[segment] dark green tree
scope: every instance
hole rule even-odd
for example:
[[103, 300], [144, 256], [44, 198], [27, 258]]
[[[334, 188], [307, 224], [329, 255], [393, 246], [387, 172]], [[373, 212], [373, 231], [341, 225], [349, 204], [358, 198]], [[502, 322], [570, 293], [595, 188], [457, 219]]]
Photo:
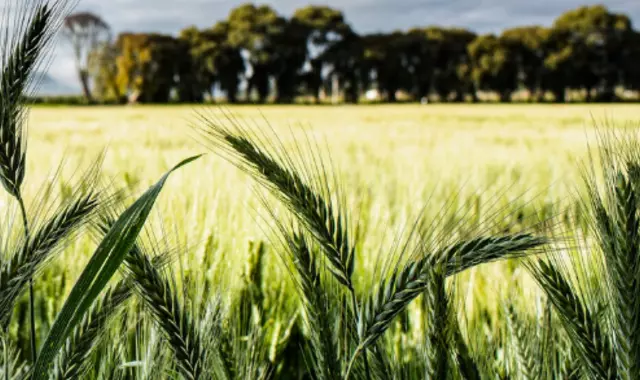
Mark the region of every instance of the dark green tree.
[[452, 93], [454, 101], [463, 101], [465, 94], [469, 94], [476, 100], [476, 88], [471, 76], [471, 59], [468, 50], [469, 44], [476, 38], [476, 34], [465, 29], [453, 28], [442, 29], [434, 28], [429, 28], [428, 33], [429, 43], [433, 45], [432, 52], [433, 66], [433, 88], [442, 101], [447, 101]]
[[216, 73], [216, 78], [221, 90], [225, 92], [226, 96], [228, 102], [233, 103], [237, 102], [237, 96], [241, 79], [246, 71], [245, 62], [240, 49], [232, 44], [228, 37], [230, 30], [229, 22], [222, 21], [215, 24], [207, 33], [216, 44], [217, 48], [215, 57], [213, 61], [214, 72]]
[[627, 34], [624, 44], [625, 48], [621, 66], [622, 76], [622, 83], [626, 89], [637, 91], [640, 91], [640, 32], [636, 31]]
[[340, 87], [344, 94], [344, 100], [348, 103], [356, 103], [362, 90], [368, 87], [370, 80], [371, 67], [367, 67], [364, 57], [364, 45], [361, 37], [356, 34], [351, 34], [346, 36], [340, 41], [333, 44], [322, 54], [321, 60], [329, 65], [328, 81], [335, 79], [339, 82]]
[[401, 32], [395, 32], [391, 34], [375, 34], [367, 35], [362, 37], [362, 42], [364, 50], [363, 59], [364, 64], [361, 68], [364, 76], [371, 75], [366, 71], [371, 70], [379, 91], [386, 95], [386, 99], [390, 102], [396, 102], [396, 91], [403, 89], [408, 89], [411, 87], [408, 69], [408, 57], [411, 53], [409, 50], [409, 45], [405, 34]]
[[323, 59], [324, 52], [353, 33], [352, 29], [346, 21], [342, 12], [326, 6], [310, 5], [299, 9], [294, 12], [291, 22], [297, 30], [301, 30], [305, 37], [306, 53], [306, 60], [305, 64], [306, 68], [300, 76], [307, 94], [311, 94], [317, 103], [320, 91], [326, 78], [323, 74], [328, 70], [329, 62], [325, 62]]
[[180, 52], [180, 45], [176, 39], [168, 35], [137, 33], [122, 33], [118, 38], [116, 44], [120, 53], [117, 59], [118, 70], [117, 81], [121, 94], [129, 94], [130, 98], [147, 103], [167, 103], [170, 99], [171, 92], [175, 85], [175, 78], [179, 72], [178, 68], [185, 63], [181, 60], [189, 58]]
[[546, 53], [545, 48], [549, 33], [549, 29], [539, 26], [527, 26], [508, 29], [503, 32], [500, 38], [504, 44], [508, 46], [512, 56], [517, 65], [517, 72], [518, 84], [526, 88], [529, 92], [531, 101], [539, 101], [542, 95], [541, 90], [544, 67], [544, 62]]
[[183, 60], [184, 64], [179, 69], [178, 98], [183, 102], [198, 102], [203, 100], [203, 94], [207, 92], [211, 93], [214, 83], [215, 73], [210, 60], [215, 53], [213, 50], [216, 48], [207, 40], [204, 33], [194, 26], [181, 30], [178, 37], [181, 44], [181, 53], [187, 55], [188, 59]]
[[247, 57], [251, 73], [248, 79], [247, 97], [249, 97], [254, 88], [257, 92], [259, 102], [265, 102], [271, 90], [270, 85], [271, 74], [274, 67], [274, 62], [279, 59], [273, 55], [277, 48], [277, 42], [282, 42], [287, 28], [287, 20], [276, 13], [270, 6], [264, 5], [244, 4], [232, 10], [228, 18], [228, 37], [231, 45], [242, 50]]
[[591, 101], [594, 92], [598, 100], [610, 101], [615, 99], [615, 86], [620, 83], [621, 75], [621, 68], [624, 64], [625, 50], [624, 42], [632, 32], [630, 19], [625, 15], [612, 13], [603, 5], [581, 7], [563, 14], [553, 23], [552, 38], [552, 47], [547, 58], [550, 68], [559, 70], [567, 81], [567, 87], [574, 89], [582, 89], [586, 91], [586, 100]]
[[273, 76], [276, 88], [276, 102], [281, 103], [291, 103], [299, 92], [300, 84], [301, 71], [307, 59], [307, 37], [305, 29], [298, 23], [290, 21], [285, 21], [282, 33], [278, 33], [272, 36], [271, 55], [269, 73]]
[[502, 102], [510, 101], [512, 93], [516, 90], [518, 81], [518, 65], [516, 60], [508, 43], [502, 39], [493, 35], [483, 35], [475, 39], [468, 47], [469, 55], [471, 60], [472, 68], [471, 74], [476, 87], [480, 90], [485, 91], [490, 91], [498, 93]]
[[433, 73], [435, 65], [435, 58], [439, 45], [435, 41], [428, 39], [433, 28], [425, 29], [415, 28], [409, 30], [404, 37], [405, 64], [408, 74], [411, 78], [411, 83], [408, 89], [416, 99], [420, 99], [424, 97], [428, 97], [431, 91], [433, 82]]
[[192, 27], [183, 30], [180, 35], [180, 39], [188, 45], [189, 64], [185, 67], [189, 71], [181, 71], [180, 78], [179, 93], [184, 95], [185, 100], [193, 101], [202, 98], [203, 93], [208, 93], [213, 99], [213, 90], [217, 83], [226, 94], [228, 102], [235, 103], [237, 99], [237, 94], [241, 76], [245, 70], [244, 62], [239, 49], [231, 45], [227, 37], [228, 33], [228, 22], [219, 22], [211, 28], [202, 30]]

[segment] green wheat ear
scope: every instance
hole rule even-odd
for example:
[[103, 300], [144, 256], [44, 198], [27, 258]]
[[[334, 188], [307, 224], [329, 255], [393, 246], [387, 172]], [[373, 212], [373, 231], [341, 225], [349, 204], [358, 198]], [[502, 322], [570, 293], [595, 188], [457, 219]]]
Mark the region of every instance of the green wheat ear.
[[38, 8], [30, 22], [30, 26], [20, 42], [14, 47], [13, 51], [4, 64], [0, 83], [1, 87], [0, 96], [0, 181], [6, 190], [16, 198], [20, 198], [20, 190], [25, 174], [25, 167], [26, 149], [24, 136], [22, 108], [23, 94], [32, 74], [47, 37], [48, 27], [51, 17], [51, 9], [45, 4]]
[[[23, 4], [9, 11], [19, 12], [14, 21], [23, 25], [18, 25], [18, 35], [13, 43], [3, 49], [2, 70], [0, 78], [0, 181], [7, 192], [16, 198], [20, 198], [20, 188], [24, 180], [26, 169], [26, 139], [25, 133], [26, 111], [24, 103], [26, 92], [34, 90], [28, 88], [33, 82], [33, 75], [40, 64], [44, 54], [51, 42], [60, 23], [61, 17], [66, 11], [71, 2], [63, 0], [52, 3], [37, 0], [26, 0]], [[6, 18], [4, 22], [11, 23]]]
[[546, 294], [562, 323], [564, 328], [569, 336], [572, 344], [578, 353], [582, 364], [584, 373], [591, 378], [607, 380], [617, 378], [616, 372], [615, 355], [610, 339], [601, 326], [598, 316], [593, 313], [562, 272], [555, 264], [541, 260], [527, 262], [527, 268]]
[[304, 159], [286, 153], [278, 136], [259, 136], [230, 117], [225, 123], [202, 116], [203, 126], [195, 128], [206, 140], [210, 149], [220, 148], [217, 153], [250, 175], [282, 202], [309, 232], [321, 248], [329, 264], [328, 269], [340, 283], [353, 293], [354, 289], [352, 277], [355, 265], [355, 246], [348, 228], [348, 215], [338, 202], [332, 202], [329, 191], [331, 174], [326, 172], [325, 165], [312, 148], [297, 146], [295, 150], [301, 151], [306, 149], [311, 157], [307, 163]]

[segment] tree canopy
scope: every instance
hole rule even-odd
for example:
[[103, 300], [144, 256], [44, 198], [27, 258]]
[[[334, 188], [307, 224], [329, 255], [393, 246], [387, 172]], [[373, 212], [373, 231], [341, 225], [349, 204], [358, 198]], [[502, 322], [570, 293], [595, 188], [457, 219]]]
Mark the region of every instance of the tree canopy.
[[443, 101], [479, 100], [480, 95], [492, 94], [499, 101], [512, 101], [515, 93], [524, 93], [530, 101], [550, 100], [560, 102], [577, 98], [588, 101], [615, 101], [623, 90], [640, 91], [640, 33], [634, 29], [628, 16], [613, 12], [602, 5], [580, 7], [562, 14], [549, 27], [533, 25], [508, 29], [498, 35], [490, 34], [480, 35], [465, 29], [432, 26], [401, 31], [360, 35], [354, 31], [341, 11], [326, 6], [310, 5], [294, 11], [291, 17], [284, 17], [270, 6], [247, 3], [232, 9], [225, 20], [216, 22], [207, 28], [187, 27], [176, 36], [147, 33], [122, 33], [114, 40], [94, 46], [93, 54], [98, 57], [95, 70], [91, 70], [95, 91], [102, 98], [133, 98], [143, 102], [163, 102], [167, 101], [198, 102], [222, 93], [228, 102], [292, 102], [304, 99], [317, 102], [330, 94], [347, 102], [358, 102], [367, 90], [376, 89], [386, 101], [396, 101], [400, 93], [415, 101], [427, 97]]

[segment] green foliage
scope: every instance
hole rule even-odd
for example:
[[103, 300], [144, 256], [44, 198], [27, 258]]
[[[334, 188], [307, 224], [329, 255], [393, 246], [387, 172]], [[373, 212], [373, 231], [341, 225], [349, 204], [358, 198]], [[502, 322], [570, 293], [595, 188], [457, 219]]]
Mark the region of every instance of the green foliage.
[[[222, 91], [229, 103], [273, 100], [277, 103], [290, 103], [311, 97], [316, 103], [321, 101], [321, 93], [347, 102], [358, 102], [367, 90], [377, 89], [385, 101], [395, 102], [400, 94], [405, 99], [418, 100], [436, 95], [440, 101], [464, 101], [469, 97], [474, 101], [497, 94], [500, 101], [509, 102], [515, 94], [522, 98], [521, 89], [530, 101], [544, 101], [551, 96], [558, 102], [574, 99], [590, 101], [616, 101], [618, 89], [638, 90], [639, 38], [627, 15], [612, 12], [603, 5], [583, 6], [560, 15], [551, 27], [527, 26], [508, 29], [499, 35], [481, 35], [459, 28], [426, 27], [394, 32], [359, 35], [353, 31], [342, 12], [326, 6], [310, 5], [296, 10], [290, 18], [286, 18], [267, 5], [243, 4], [231, 10], [227, 18], [207, 28], [186, 27], [176, 38], [150, 33], [122, 33], [115, 42], [105, 41], [93, 48], [87, 74], [93, 77], [96, 90], [102, 100], [111, 99], [117, 102], [128, 96], [133, 102], [169, 102], [172, 91], [179, 102], [202, 102], [205, 94], [213, 99], [216, 88]], [[248, 85], [242, 97], [240, 85], [244, 79]]]
[[169, 101], [172, 89], [175, 83], [174, 77], [178, 70], [179, 60], [174, 59], [175, 55], [186, 56], [180, 49], [181, 47], [176, 39], [170, 36], [157, 34], [131, 33], [120, 34], [116, 42], [116, 48], [120, 53], [117, 58], [117, 73], [116, 80], [120, 94], [128, 94], [132, 97], [143, 102], [160, 103]]
[[509, 45], [496, 36], [490, 35], [480, 36], [471, 43], [468, 47], [470, 57], [473, 68], [471, 74], [474, 83], [477, 89], [484, 90], [496, 90], [500, 92], [501, 100], [506, 102], [510, 100], [511, 93], [516, 89], [517, 81], [517, 73], [518, 69]]

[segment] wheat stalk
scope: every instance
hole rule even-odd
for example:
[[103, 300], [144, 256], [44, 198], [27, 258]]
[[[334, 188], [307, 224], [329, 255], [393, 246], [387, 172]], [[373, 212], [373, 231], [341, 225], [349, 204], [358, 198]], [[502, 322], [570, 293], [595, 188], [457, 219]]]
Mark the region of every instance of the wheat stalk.
[[[27, 85], [31, 82], [33, 73], [44, 50], [50, 42], [56, 28], [56, 22], [64, 9], [65, 0], [57, 4], [51, 5], [39, 1], [34, 3], [25, 0], [23, 8], [18, 9], [16, 21], [17, 31], [17, 42], [7, 46], [3, 46], [2, 61], [2, 71], [0, 75], [0, 182], [8, 193], [14, 197], [19, 204], [22, 215], [25, 238], [29, 241], [29, 229], [25, 207], [20, 188], [24, 180], [26, 169], [26, 140], [24, 124], [24, 111], [23, 98]], [[29, 291], [31, 314], [30, 326], [31, 330], [31, 350], [32, 360], [36, 360], [36, 341], [34, 303], [33, 282], [29, 277]], [[10, 24], [10, 17], [3, 21]], [[4, 35], [5, 42], [11, 37]], [[14, 10], [5, 10], [9, 13]], [[26, 30], [21, 29], [26, 26]]]
[[458, 321], [454, 319], [451, 327], [453, 355], [461, 378], [465, 380], [480, 380], [481, 378], [478, 365], [470, 353], [468, 345], [465, 341], [459, 326]]

